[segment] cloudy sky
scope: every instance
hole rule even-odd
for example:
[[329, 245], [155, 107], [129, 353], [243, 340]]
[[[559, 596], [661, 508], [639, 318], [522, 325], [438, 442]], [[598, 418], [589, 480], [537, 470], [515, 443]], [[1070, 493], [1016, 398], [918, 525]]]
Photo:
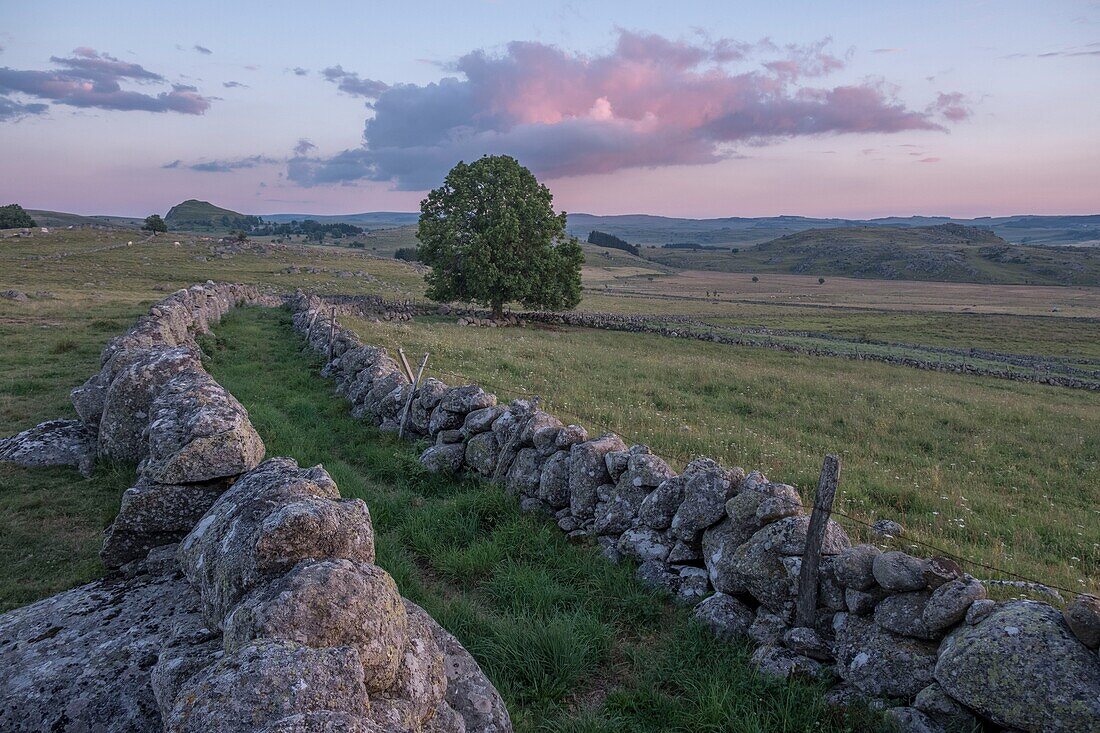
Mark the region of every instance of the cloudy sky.
[[525, 2], [517, 0], [382, 3], [104, 0], [96, 2], [0, 2], [0, 203], [83, 213], [144, 215], [193, 196], [248, 213], [337, 213], [413, 209], [454, 163], [489, 153], [513, 154], [550, 186], [560, 209], [605, 214], [646, 212], [674, 216], [766, 216], [786, 214], [857, 217], [917, 214], [1100, 213], [1100, 2], [1083, 0], [910, 2], [829, 0], [813, 2]]

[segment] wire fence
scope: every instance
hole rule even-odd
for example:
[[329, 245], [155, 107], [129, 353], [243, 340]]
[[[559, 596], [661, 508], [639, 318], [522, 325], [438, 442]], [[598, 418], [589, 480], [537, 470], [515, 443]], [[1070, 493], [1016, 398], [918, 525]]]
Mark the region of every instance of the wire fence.
[[[1040, 587], [1060, 591], [1074, 596], [1086, 594], [1087, 591], [1075, 590], [1041, 580], [965, 556], [936, 544], [915, 537], [903, 529], [901, 536], [893, 536], [897, 540], [907, 542], [969, 566], [1012, 578]], [[435, 373], [468, 383], [481, 385], [499, 392], [524, 395], [530, 398], [536, 397], [550, 405], [551, 401], [522, 386], [497, 383], [480, 378], [476, 379], [443, 369], [433, 368]], [[564, 412], [601, 431], [615, 433], [630, 442], [638, 442], [620, 427], [604, 423], [568, 407]], [[880, 535], [880, 531], [873, 523], [833, 508], [830, 515]], [[662, 452], [685, 465], [701, 456], [686, 454], [663, 446]], [[782, 500], [789, 505], [811, 511], [813, 506], [790, 500]]]

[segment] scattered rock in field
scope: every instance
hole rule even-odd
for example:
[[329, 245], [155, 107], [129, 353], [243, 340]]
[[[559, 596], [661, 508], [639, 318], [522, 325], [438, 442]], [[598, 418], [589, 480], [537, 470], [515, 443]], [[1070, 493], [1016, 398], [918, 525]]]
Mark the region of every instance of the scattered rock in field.
[[11, 289], [0, 292], [0, 298], [2, 298], [19, 302], [24, 302], [28, 301], [28, 296], [24, 292], [14, 289]]
[[95, 454], [94, 437], [80, 420], [53, 420], [41, 424], [5, 439], [0, 439], [0, 461], [28, 467], [71, 466], [78, 468], [85, 476], [90, 476]]

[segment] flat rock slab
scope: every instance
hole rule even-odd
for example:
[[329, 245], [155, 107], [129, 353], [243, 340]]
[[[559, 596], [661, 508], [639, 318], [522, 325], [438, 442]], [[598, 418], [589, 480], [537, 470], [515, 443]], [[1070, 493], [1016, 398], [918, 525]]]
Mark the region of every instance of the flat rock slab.
[[66, 731], [132, 733], [162, 730], [161, 717], [150, 683], [150, 674], [170, 628], [199, 615], [199, 599], [179, 573], [169, 570], [161, 574], [146, 573], [128, 579], [118, 575], [70, 590], [0, 616], [0, 731]]
[[71, 466], [77, 467], [84, 475], [90, 475], [96, 449], [94, 437], [79, 420], [58, 419], [45, 422], [11, 437], [0, 440], [0, 461], [28, 467]]

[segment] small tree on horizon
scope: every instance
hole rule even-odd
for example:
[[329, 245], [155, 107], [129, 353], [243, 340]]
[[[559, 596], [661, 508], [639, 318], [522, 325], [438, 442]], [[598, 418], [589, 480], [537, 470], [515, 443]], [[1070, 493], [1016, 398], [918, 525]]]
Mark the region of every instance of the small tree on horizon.
[[428, 284], [427, 297], [440, 303], [463, 299], [491, 307], [495, 318], [502, 317], [505, 303], [518, 302], [528, 308], [559, 310], [574, 308], [580, 301], [581, 283], [580, 268], [584, 258], [579, 242], [566, 234], [566, 212], [555, 214], [551, 193], [531, 172], [511, 156], [485, 156], [470, 164], [459, 162], [448, 174], [442, 186], [431, 191], [422, 202], [417, 234], [419, 260], [433, 268], [424, 278]]
[[0, 206], [0, 229], [17, 228], [30, 228], [38, 226], [35, 220], [18, 204], [12, 204]]
[[155, 235], [159, 233], [166, 233], [168, 229], [167, 225], [159, 214], [153, 214], [145, 218], [145, 219], [141, 229], [145, 231], [150, 231]]

